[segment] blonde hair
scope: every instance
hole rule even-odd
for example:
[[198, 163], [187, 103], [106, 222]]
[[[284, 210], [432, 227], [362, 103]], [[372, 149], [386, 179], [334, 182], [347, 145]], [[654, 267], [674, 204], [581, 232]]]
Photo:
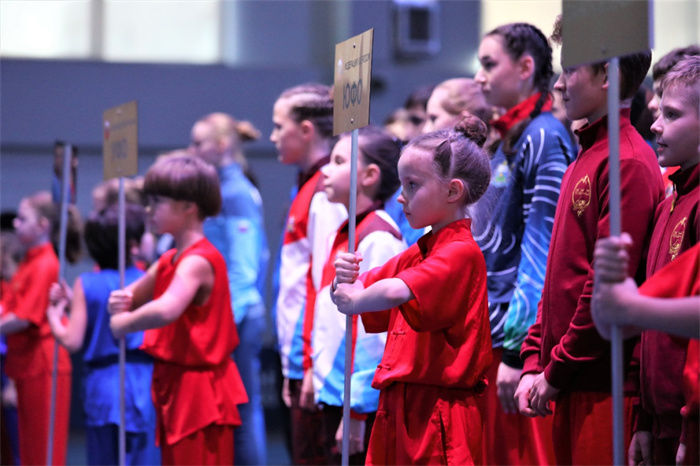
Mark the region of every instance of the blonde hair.
[[[60, 205], [53, 201], [50, 191], [40, 191], [25, 198], [30, 207], [36, 212], [38, 216], [44, 218], [49, 222], [50, 226], [49, 236], [55, 252], [58, 253], [60, 240]], [[73, 264], [77, 263], [82, 254], [82, 222], [80, 214], [76, 206], [72, 204], [68, 204], [68, 210], [66, 235], [66, 247], [65, 251], [66, 259], [69, 263]]]
[[481, 119], [484, 123], [488, 124], [491, 116], [491, 108], [487, 103], [480, 86], [475, 80], [468, 78], [455, 78], [444, 81], [436, 86], [434, 92], [439, 89], [443, 89], [447, 91], [447, 97], [440, 102], [440, 106], [451, 115], [458, 115], [465, 111]]
[[258, 140], [261, 135], [260, 131], [250, 122], [237, 120], [227, 113], [219, 112], [213, 112], [201, 118], [198, 122], [202, 122], [211, 126], [214, 132], [214, 135], [217, 140], [230, 139], [231, 151], [235, 161], [240, 164], [244, 171], [248, 169], [248, 163], [240, 147], [241, 143]]

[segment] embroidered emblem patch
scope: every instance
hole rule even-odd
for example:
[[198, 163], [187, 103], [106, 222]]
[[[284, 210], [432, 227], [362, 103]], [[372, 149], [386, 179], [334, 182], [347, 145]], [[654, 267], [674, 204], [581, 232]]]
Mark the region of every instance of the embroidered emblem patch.
[[578, 214], [579, 218], [591, 202], [591, 184], [589, 176], [585, 175], [576, 185], [572, 193], [573, 210]]
[[497, 166], [492, 176], [491, 185], [495, 187], [505, 187], [511, 172], [510, 167], [507, 161], [503, 161], [502, 163]]
[[680, 221], [678, 222], [674, 228], [670, 238], [670, 244], [669, 253], [671, 256], [671, 261], [675, 260], [679, 253], [681, 249], [685, 231], [687, 223], [687, 217], [685, 217]]

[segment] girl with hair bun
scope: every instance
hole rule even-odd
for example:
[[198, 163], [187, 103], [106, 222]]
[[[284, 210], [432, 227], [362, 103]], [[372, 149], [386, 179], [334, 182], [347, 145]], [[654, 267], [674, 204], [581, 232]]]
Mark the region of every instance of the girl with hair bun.
[[372, 387], [380, 390], [379, 403], [367, 453], [366, 464], [482, 464], [482, 423], [475, 397], [485, 389], [485, 373], [491, 361], [491, 350], [486, 283], [486, 268], [482, 254], [471, 234], [471, 220], [465, 217], [468, 206], [477, 201], [487, 189], [490, 177], [489, 157], [483, 148], [487, 130], [482, 120], [470, 115], [458, 123], [454, 129], [437, 131], [414, 138], [404, 149], [398, 163], [399, 176], [403, 190], [399, 199], [413, 228], [431, 227], [431, 231], [420, 238], [418, 242], [383, 265], [360, 275], [361, 254], [341, 253], [336, 258], [332, 297], [341, 312], [348, 315], [360, 314], [365, 330], [372, 333], [388, 332], [384, 353], [374, 375]]
[[[355, 241], [356, 249], [363, 256], [362, 271], [383, 265], [394, 256], [407, 248], [398, 226], [384, 209], [384, 204], [400, 187], [397, 168], [400, 151], [399, 145], [389, 133], [370, 124], [358, 130], [357, 207]], [[336, 307], [331, 301], [330, 286], [335, 276], [334, 261], [336, 253], [348, 251], [349, 237], [348, 225], [346, 221], [329, 240], [331, 247], [329, 257], [324, 266], [320, 291], [317, 295], [314, 311], [313, 322], [312, 340], [315, 399], [322, 407], [326, 464], [341, 464], [342, 421], [344, 390], [344, 358], [346, 317], [336, 311]], [[354, 318], [352, 336], [353, 359], [351, 383], [350, 450], [349, 464], [365, 464], [365, 454], [378, 402], [379, 392], [370, 386], [375, 370], [381, 359], [386, 341], [386, 333], [368, 333]], [[351, 136], [347, 133], [342, 135], [331, 152], [331, 161], [323, 170], [323, 185], [329, 200], [349, 207], [350, 195]]]
[[475, 238], [482, 248], [488, 272], [488, 292], [494, 359], [488, 373], [489, 387], [484, 397], [479, 400], [484, 420], [484, 460], [486, 464], [551, 464], [554, 460], [550, 437], [551, 421], [520, 416], [514, 398], [523, 366], [520, 356], [521, 346], [529, 328], [535, 321], [544, 280], [548, 250], [562, 177], [575, 155], [566, 129], [551, 113], [552, 101], [549, 89], [553, 73], [551, 48], [544, 34], [535, 26], [525, 23], [510, 23], [488, 32], [481, 42], [478, 52], [481, 68], [475, 77], [490, 105], [504, 109], [505, 113], [490, 125], [499, 132], [501, 140], [491, 161], [492, 177], [488, 191], [477, 209]]

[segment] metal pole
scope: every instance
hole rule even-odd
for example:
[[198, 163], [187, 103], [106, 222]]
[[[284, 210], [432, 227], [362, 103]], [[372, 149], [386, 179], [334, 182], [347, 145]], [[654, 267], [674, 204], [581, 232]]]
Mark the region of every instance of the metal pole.
[[[619, 131], [619, 58], [615, 57], [608, 62], [608, 123], [609, 145], [609, 200], [610, 234], [616, 236], [621, 235], [620, 188]], [[623, 393], [623, 342], [621, 328], [614, 324], [611, 329], [611, 366], [613, 413], [613, 460], [616, 465], [624, 465], [624, 427], [623, 422], [624, 416]]]
[[[59, 269], [58, 280], [61, 284], [65, 277], [66, 257], [66, 250], [68, 206], [70, 202], [70, 179], [72, 155], [72, 146], [69, 144], [64, 145], [62, 182], [61, 189], [60, 227], [59, 248]], [[51, 466], [52, 462], [54, 439], [54, 432], [57, 388], [59, 347], [58, 340], [54, 339], [54, 348], [52, 372], [52, 380], [50, 400], [49, 425], [47, 444], [47, 455], [46, 464]]]
[[[346, 316], [345, 351], [344, 395], [343, 410], [343, 428], [342, 451], [342, 466], [348, 466], [349, 462], [349, 438], [350, 416], [350, 393], [353, 355], [352, 355], [353, 316]], [[359, 129], [354, 129], [351, 134], [351, 169], [348, 223], [349, 244], [348, 249], [349, 253], [354, 253], [356, 248], [355, 239], [356, 220], [357, 170], [358, 148], [358, 139]]]
[[[125, 358], [126, 349], [124, 336], [119, 341], [119, 396], [120, 420], [118, 437], [119, 441], [119, 462], [120, 466], [125, 466], [125, 452], [126, 448], [125, 427]], [[125, 194], [124, 177], [119, 177], [119, 198], [118, 203], [119, 207], [118, 228], [118, 262], [120, 282], [120, 289], [124, 289], [125, 285], [125, 267], [126, 243], [125, 238], [126, 234], [125, 215]]]

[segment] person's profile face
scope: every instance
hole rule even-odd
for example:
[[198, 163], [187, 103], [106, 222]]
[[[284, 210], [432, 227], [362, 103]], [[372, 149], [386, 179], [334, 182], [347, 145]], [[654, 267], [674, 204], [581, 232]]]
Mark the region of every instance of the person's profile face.
[[212, 125], [204, 121], [200, 121], [193, 126], [191, 133], [190, 144], [187, 151], [192, 155], [200, 158], [206, 162], [213, 165], [218, 166], [221, 162], [223, 155], [219, 142], [216, 136]]
[[479, 46], [478, 55], [481, 66], [474, 79], [481, 87], [486, 101], [493, 106], [509, 109], [518, 104], [520, 97], [521, 83], [516, 62], [510, 57], [503, 45], [501, 37], [496, 35], [484, 36]]
[[449, 98], [449, 90], [445, 88], [436, 88], [433, 92], [427, 104], [427, 119], [423, 128], [424, 134], [434, 131], [453, 128], [458, 123], [461, 118], [461, 114], [454, 114], [447, 111], [444, 105], [445, 100]]
[[289, 164], [298, 165], [302, 163], [307, 149], [307, 145], [304, 140], [301, 125], [292, 118], [291, 111], [293, 102], [291, 98], [279, 98], [273, 108], [273, 129], [270, 136], [270, 141], [275, 144], [278, 154], [278, 160], [285, 164]]
[[688, 92], [698, 92], [694, 90], [688, 90], [684, 84], [676, 84], [664, 90], [659, 111], [659, 116], [650, 128], [656, 135], [658, 161], [660, 165], [666, 167], [680, 166], [683, 170], [691, 167], [700, 161], [697, 148], [700, 143], [700, 119], [698, 106], [688, 98]]

